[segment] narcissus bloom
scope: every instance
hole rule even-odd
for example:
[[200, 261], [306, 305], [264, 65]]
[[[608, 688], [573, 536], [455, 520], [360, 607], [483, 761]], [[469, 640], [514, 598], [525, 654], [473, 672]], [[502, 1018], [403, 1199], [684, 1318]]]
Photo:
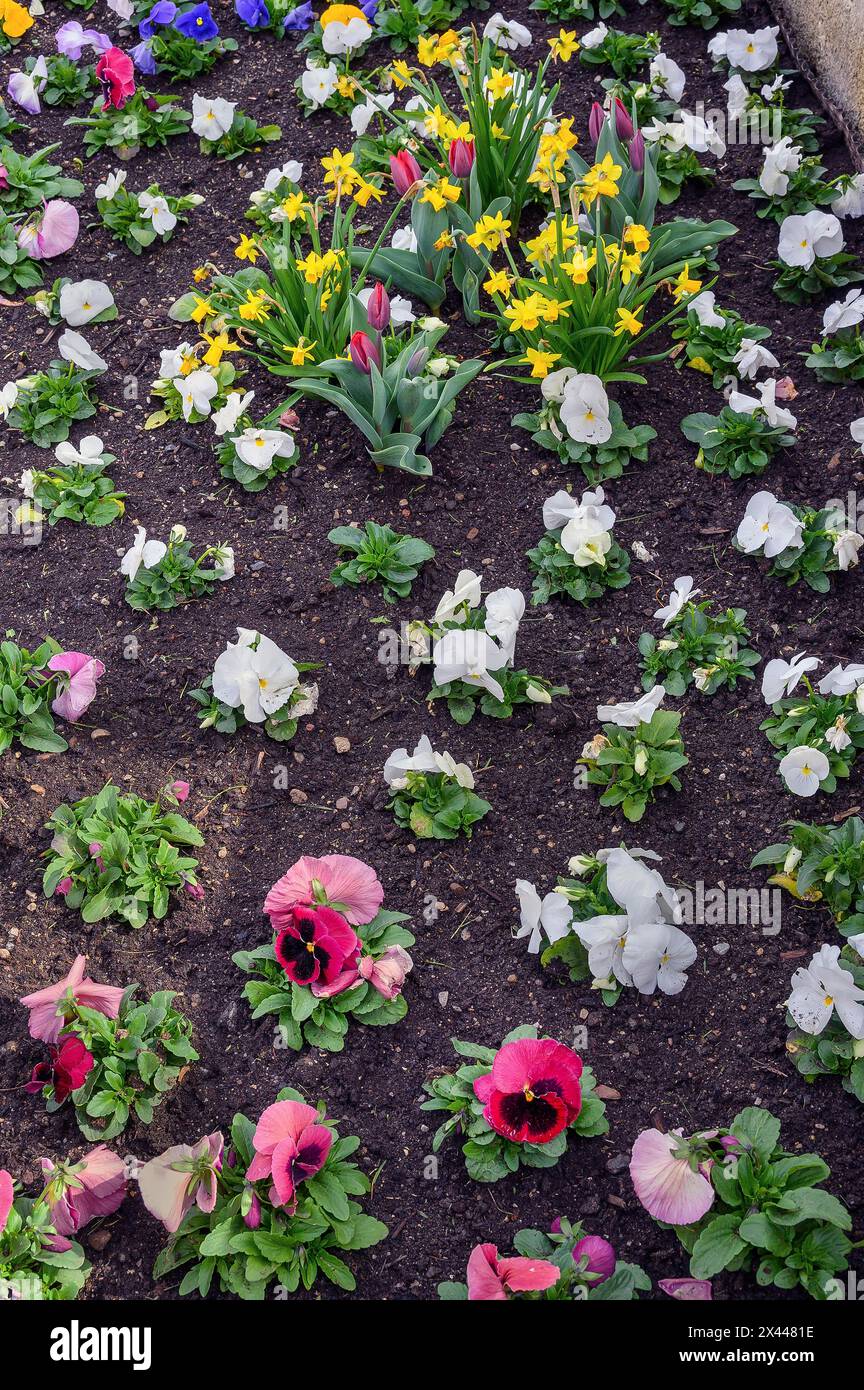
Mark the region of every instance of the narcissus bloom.
[[484, 1118], [493, 1129], [511, 1142], [542, 1144], [549, 1142], [574, 1122], [581, 1108], [581, 1058], [569, 1048], [553, 1039], [522, 1038], [503, 1045], [497, 1053], [490, 1072], [473, 1082], [475, 1094], [484, 1106]]
[[255, 1155], [246, 1173], [247, 1180], [253, 1182], [270, 1178], [272, 1183], [269, 1195], [274, 1205], [291, 1209], [297, 1204], [296, 1187], [314, 1176], [325, 1164], [333, 1142], [333, 1132], [325, 1125], [320, 1123], [317, 1110], [300, 1102], [285, 1100], [269, 1106], [260, 1117], [252, 1139]]
[[224, 1141], [221, 1133], [215, 1132], [197, 1141], [196, 1145], [181, 1144], [173, 1146], [141, 1167], [138, 1177], [140, 1195], [149, 1212], [162, 1222], [170, 1233], [177, 1231], [187, 1213], [195, 1203], [203, 1213], [213, 1212], [218, 1194], [218, 1174], [221, 1168]]
[[46, 1198], [51, 1214], [51, 1221], [60, 1236], [66, 1237], [73, 1235], [97, 1217], [111, 1214], [119, 1208], [125, 1198], [127, 1178], [125, 1165], [119, 1157], [104, 1145], [98, 1145], [78, 1162], [55, 1165], [50, 1159], [41, 1158], [41, 1166], [46, 1182]]
[[53, 655], [48, 662], [48, 669], [59, 674], [57, 693], [52, 701], [52, 712], [71, 723], [77, 722], [87, 710], [95, 697], [97, 681], [104, 675], [105, 667], [101, 661], [84, 653], [69, 651]]
[[792, 991], [786, 1005], [800, 1029], [810, 1035], [822, 1034], [835, 1012], [851, 1036], [858, 1040], [864, 1039], [864, 990], [856, 986], [853, 974], [840, 963], [840, 946], [822, 945], [814, 954], [808, 966], [797, 969], [791, 978]]
[[636, 1137], [631, 1154], [630, 1173], [637, 1197], [644, 1208], [656, 1219], [672, 1225], [687, 1225], [701, 1219], [712, 1206], [715, 1195], [709, 1176], [710, 1164], [692, 1151], [687, 1140], [683, 1139], [681, 1129], [666, 1134], [655, 1128], [643, 1131]]
[[321, 857], [303, 856], [286, 872], [270, 890], [265, 901], [264, 910], [270, 917], [274, 930], [279, 931], [290, 919], [293, 908], [297, 905], [323, 904], [332, 907], [354, 926], [370, 923], [378, 913], [384, 898], [384, 890], [373, 868], [353, 856], [332, 854]]
[[518, 1256], [510, 1257], [499, 1257], [497, 1247], [491, 1244], [479, 1244], [472, 1250], [467, 1267], [468, 1301], [507, 1301], [509, 1293], [515, 1293], [542, 1290], [552, 1287], [560, 1277], [560, 1270], [549, 1261]]
[[311, 986], [314, 993], [324, 992], [324, 997], [340, 992], [355, 979], [360, 953], [360, 939], [340, 914], [328, 906], [304, 906], [296, 904], [285, 917], [274, 944], [277, 959], [292, 982], [302, 986]]
[[62, 1031], [65, 1020], [64, 1004], [74, 1003], [101, 1013], [110, 1018], [117, 1018], [124, 989], [96, 983], [89, 977], [84, 977], [87, 956], [78, 955], [67, 975], [55, 984], [21, 997], [19, 1002], [30, 1010], [28, 1025], [30, 1036], [51, 1044], [56, 1043]]

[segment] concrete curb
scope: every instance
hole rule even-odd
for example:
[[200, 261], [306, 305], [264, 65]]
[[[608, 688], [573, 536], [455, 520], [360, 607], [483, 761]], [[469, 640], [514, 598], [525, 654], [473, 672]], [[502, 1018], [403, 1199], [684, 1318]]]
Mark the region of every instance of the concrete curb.
[[856, 169], [864, 171], [864, 0], [769, 0], [796, 64], [813, 87], [826, 110], [842, 131]]

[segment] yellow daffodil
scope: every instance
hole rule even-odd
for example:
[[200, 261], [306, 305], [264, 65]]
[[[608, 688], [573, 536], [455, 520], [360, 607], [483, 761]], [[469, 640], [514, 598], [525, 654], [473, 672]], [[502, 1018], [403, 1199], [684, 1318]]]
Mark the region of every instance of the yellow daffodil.
[[531, 364], [532, 369], [530, 374], [532, 378], [545, 378], [553, 364], [560, 359], [561, 355], [539, 349], [527, 348], [523, 361]]
[[418, 42], [417, 60], [424, 66], [430, 67], [447, 61], [456, 51], [460, 45], [459, 36], [455, 30], [451, 29], [441, 34], [421, 36]]
[[512, 280], [505, 270], [499, 270], [490, 274], [489, 278], [483, 283], [483, 287], [487, 294], [491, 296], [497, 294], [508, 297], [512, 286]]
[[555, 130], [547, 137], [557, 150], [565, 154], [578, 144], [578, 136], [572, 131], [573, 118], [568, 117], [561, 120]]
[[239, 242], [234, 250], [235, 257], [240, 260], [247, 260], [254, 265], [260, 254], [260, 251], [254, 239], [244, 234], [242, 234]]
[[555, 323], [561, 318], [568, 317], [568, 308], [571, 301], [562, 301], [555, 299], [546, 298], [543, 303], [543, 307], [541, 316], [544, 322], [549, 323]]
[[618, 195], [619, 189], [618, 181], [623, 167], [614, 163], [611, 154], [607, 153], [601, 161], [590, 168], [583, 177], [579, 189], [581, 196], [589, 207], [598, 197], [614, 197]]
[[636, 315], [626, 309], [619, 307], [616, 311], [618, 322], [614, 332], [614, 336], [618, 336], [625, 332], [629, 332], [634, 337], [638, 335], [643, 329], [643, 324]]
[[572, 259], [561, 266], [564, 271], [575, 285], [581, 285], [587, 283], [589, 275], [596, 263], [596, 252], [594, 248], [587, 256], [581, 247], [575, 250]]
[[576, 31], [568, 31], [562, 28], [557, 35], [547, 40], [554, 60], [559, 60], [566, 63], [579, 50], [580, 45], [576, 38]]
[[390, 70], [390, 75], [394, 84], [399, 91], [409, 85], [412, 71], [405, 60], [395, 60]]
[[306, 344], [305, 337], [301, 337], [296, 345], [285, 349], [291, 354], [291, 364], [294, 366], [301, 366], [305, 365], [307, 357], [314, 358], [314, 350], [317, 345], [317, 342]]
[[440, 251], [446, 249], [452, 249], [454, 245], [452, 233], [447, 229], [439, 236], [433, 244], [434, 249]]
[[191, 320], [196, 323], [201, 323], [206, 317], [216, 314], [208, 299], [195, 294], [195, 306], [190, 315]]
[[238, 310], [240, 318], [248, 322], [265, 322], [269, 316], [269, 310], [266, 306], [266, 295], [264, 291], [256, 291], [248, 290], [245, 302], [240, 305]]
[[523, 330], [530, 331], [537, 328], [540, 322], [545, 302], [542, 296], [535, 292], [531, 292], [525, 300], [516, 300], [504, 309], [503, 314], [508, 321], [511, 329], [515, 331]]
[[647, 229], [641, 224], [634, 223], [627, 226], [624, 231], [623, 240], [625, 244], [632, 245], [635, 251], [643, 254], [650, 249], [650, 235]]
[[288, 195], [279, 205], [278, 211], [285, 220], [292, 222], [305, 212], [309, 205], [306, 203], [304, 194], [298, 191]]
[[340, 186], [348, 179], [356, 179], [356, 173], [352, 168], [354, 161], [354, 156], [352, 152], [343, 153], [335, 146], [330, 156], [322, 157], [321, 164], [325, 171], [324, 180], [325, 185], [329, 183]]
[[504, 98], [510, 93], [513, 87], [513, 75], [502, 68], [493, 68], [488, 77], [485, 84], [487, 93], [496, 101]]
[[443, 210], [448, 202], [454, 202], [459, 199], [461, 191], [459, 186], [450, 182], [445, 178], [440, 178], [436, 184], [428, 186], [421, 197], [421, 202], [430, 204], [435, 212]]
[[361, 207], [365, 208], [372, 198], [380, 202], [383, 198], [383, 192], [374, 184], [369, 181], [362, 179], [353, 193], [354, 201]]
[[689, 274], [689, 264], [686, 264], [678, 276], [671, 291], [677, 305], [683, 299], [698, 292], [701, 288], [702, 281], [691, 278]]
[[196, 284], [202, 282], [208, 278], [211, 273], [209, 266], [199, 266], [194, 269], [192, 274], [193, 280]]
[[498, 141], [509, 141], [510, 135], [497, 123], [493, 122], [491, 126], [491, 133], [494, 139]]
[[229, 336], [225, 331], [212, 335], [205, 333], [201, 336], [209, 346], [202, 359], [202, 363], [207, 366], [215, 367], [219, 365], [225, 352], [235, 352], [240, 351], [240, 345], [231, 343]]
[[474, 232], [466, 237], [466, 241], [472, 248], [476, 249], [482, 246], [489, 251], [493, 251], [506, 243], [511, 226], [510, 220], [504, 218], [500, 210], [493, 215], [485, 214], [475, 224]]

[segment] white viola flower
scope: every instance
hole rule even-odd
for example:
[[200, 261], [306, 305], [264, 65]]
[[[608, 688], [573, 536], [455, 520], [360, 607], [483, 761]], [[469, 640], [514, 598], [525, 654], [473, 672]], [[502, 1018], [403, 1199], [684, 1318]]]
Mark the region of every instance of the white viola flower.
[[786, 217], [780, 225], [778, 245], [778, 257], [789, 267], [811, 268], [816, 258], [831, 256], [842, 249], [844, 242], [842, 227], [837, 217], [830, 213], [813, 210], [805, 214], [794, 214]]
[[850, 1035], [857, 1040], [864, 1040], [864, 991], [855, 984], [854, 975], [840, 963], [840, 946], [822, 945], [814, 954], [808, 966], [795, 970], [791, 981], [792, 991], [786, 1005], [800, 1029], [814, 1037], [822, 1033], [835, 1012]]
[[625, 986], [631, 986], [634, 980], [623, 964], [623, 951], [626, 944], [629, 925], [627, 915], [599, 915], [590, 919], [572, 922], [572, 929], [588, 952], [588, 966], [594, 980], [609, 980], [613, 978]]
[[95, 187], [95, 198], [99, 200], [111, 201], [121, 187], [125, 184], [127, 176], [127, 170], [117, 170], [107, 176], [106, 180]]
[[761, 190], [769, 197], [777, 196], [784, 197], [789, 189], [789, 175], [799, 170], [801, 164], [802, 152], [800, 147], [793, 145], [791, 137], [785, 137], [765, 149], [762, 169], [758, 179]]
[[192, 100], [193, 118], [191, 126], [192, 131], [201, 138], [211, 141], [217, 141], [231, 129], [237, 104], [217, 97], [209, 98], [194, 93]]
[[163, 349], [160, 353], [160, 362], [159, 375], [160, 379], [170, 381], [181, 375], [184, 364], [193, 354], [192, 346], [187, 342], [183, 342], [175, 349]]
[[454, 589], [445, 591], [437, 606], [433, 621], [438, 627], [449, 621], [457, 621], [464, 622], [464, 615], [459, 611], [464, 603], [470, 609], [478, 607], [481, 601], [481, 581], [479, 576], [471, 570], [463, 569], [457, 574]]
[[842, 194], [830, 204], [831, 211], [839, 218], [849, 217], [854, 219], [864, 216], [864, 173], [857, 173], [852, 176], [850, 184]]
[[173, 230], [177, 223], [177, 216], [171, 211], [166, 198], [161, 195], [154, 195], [144, 191], [137, 195], [138, 206], [144, 218], [150, 220], [156, 233], [162, 235]]
[[851, 423], [849, 428], [851, 436], [856, 443], [860, 446], [862, 454], [864, 451], [864, 417], [860, 417]]
[[407, 772], [416, 771], [427, 773], [434, 773], [438, 770], [434, 751], [428, 736], [423, 734], [410, 755], [405, 747], [394, 750], [388, 757], [383, 768], [383, 776], [388, 786], [398, 789], [404, 788], [407, 784]]
[[366, 18], [358, 16], [350, 19], [346, 22], [339, 20], [333, 20], [327, 23], [323, 30], [321, 41], [324, 52], [330, 56], [341, 56], [362, 47], [372, 36], [373, 30]]
[[5, 420], [12, 409], [15, 407], [19, 392], [19, 388], [17, 382], [12, 381], [6, 383], [0, 391], [0, 418]]
[[470, 767], [464, 763], [457, 763], [450, 753], [446, 749], [443, 753], [435, 752], [434, 757], [437, 771], [455, 782], [463, 789], [473, 790], [475, 783], [474, 775]]
[[844, 667], [838, 663], [818, 684], [819, 693], [828, 696], [832, 695], [845, 696], [857, 690], [864, 682], [864, 665], [857, 663], [851, 663]]
[[299, 673], [295, 664], [272, 640], [254, 630], [239, 628], [237, 643], [229, 643], [214, 663], [212, 689], [216, 699], [232, 708], [242, 707], [245, 718], [251, 723], [261, 723], [287, 703], [299, 683]]
[[722, 328], [725, 323], [725, 316], [715, 308], [715, 295], [713, 291], [703, 291], [687, 302], [687, 315], [693, 314], [702, 327], [713, 327]]
[[218, 391], [218, 383], [210, 372], [204, 369], [197, 369], [182, 377], [175, 378], [172, 384], [182, 398], [182, 411], [184, 420], [189, 421], [193, 411], [207, 417], [211, 412], [211, 401]]
[[834, 538], [833, 553], [837, 557], [839, 570], [845, 572], [859, 564], [859, 551], [864, 541], [864, 536], [856, 532], [847, 530], [840, 533]]
[[561, 531], [560, 542], [561, 546], [571, 557], [573, 564], [580, 569], [595, 564], [605, 568], [606, 556], [612, 546], [612, 537], [609, 531], [598, 521], [596, 513], [591, 509], [579, 509], [570, 519]]
[[655, 852], [636, 849], [630, 852], [620, 847], [598, 851], [597, 859], [606, 865], [608, 891], [617, 904], [623, 908], [631, 925], [639, 925], [661, 921], [674, 924], [681, 923], [683, 914], [676, 891], [666, 884], [659, 871], [648, 867], [644, 859], [660, 860]]
[[681, 67], [664, 53], [660, 51], [651, 62], [649, 70], [650, 85], [656, 90], [664, 91], [675, 104], [680, 103], [686, 83], [686, 77]]
[[303, 164], [295, 160], [289, 160], [280, 167], [275, 167], [269, 171], [265, 177], [263, 187], [266, 192], [273, 192], [284, 179], [299, 185], [302, 178]]
[[802, 653], [797, 653], [788, 662], [780, 658], [773, 659], [767, 663], [763, 671], [761, 693], [766, 704], [771, 705], [791, 695], [805, 674], [815, 670], [821, 664], [819, 658], [807, 657]]
[[825, 735], [825, 740], [834, 751], [839, 753], [853, 742], [847, 731], [847, 717], [840, 715], [832, 726], [827, 729]]
[[656, 685], [651, 690], [634, 701], [626, 701], [611, 705], [597, 705], [597, 717], [601, 723], [613, 723], [619, 727], [628, 728], [636, 728], [640, 722], [648, 723], [665, 698], [665, 688], [661, 685]]
[[519, 879], [514, 886], [519, 901], [521, 925], [515, 933], [515, 939], [529, 937], [527, 950], [531, 954], [537, 954], [542, 946], [544, 934], [550, 945], [569, 934], [571, 927], [572, 909], [567, 899], [555, 891], [547, 893], [541, 901], [535, 886], [527, 880]]
[[615, 523], [616, 515], [612, 508], [605, 504], [605, 494], [602, 486], [594, 490], [584, 490], [580, 501], [566, 491], [560, 490], [547, 499], [543, 506], [543, 522], [547, 530], [554, 530], [567, 525], [576, 516], [589, 515], [602, 530], [611, 530]]
[[85, 325], [115, 303], [112, 292], [104, 282], [95, 280], [83, 280], [76, 282], [68, 282], [61, 288], [59, 298], [59, 312], [67, 324], [74, 328]]
[[20, 474], [19, 484], [19, 488], [23, 495], [27, 499], [33, 499], [35, 495], [34, 471], [30, 469], [26, 469]]
[[740, 376], [746, 379], [753, 379], [761, 369], [778, 369], [780, 364], [774, 355], [760, 343], [752, 339], [744, 337], [741, 341], [740, 347], [733, 360]]
[[750, 91], [739, 74], [734, 73], [724, 85], [727, 95], [727, 111], [731, 120], [737, 120], [746, 113], [750, 97]]
[[85, 371], [102, 372], [107, 370], [107, 364], [90, 346], [82, 334], [67, 328], [58, 340], [58, 349], [61, 356], [75, 366]]
[[262, 473], [271, 467], [274, 457], [291, 458], [296, 450], [296, 442], [290, 432], [250, 427], [234, 438], [232, 442], [238, 457], [243, 463]]
[[233, 547], [226, 545], [222, 545], [215, 549], [213, 555], [214, 571], [221, 582], [231, 580], [235, 575], [235, 556]]
[[707, 51], [710, 57], [715, 61], [725, 57], [728, 36], [725, 31], [714, 34], [708, 43]]
[[688, 977], [686, 972], [696, 959], [698, 950], [688, 935], [678, 927], [667, 923], [654, 922], [631, 927], [622, 952], [622, 962], [640, 993], [650, 995], [657, 989], [668, 996], [680, 993], [686, 985]]
[[823, 317], [823, 331], [824, 335], [830, 335], [843, 329], [854, 327], [864, 321], [864, 296], [860, 287], [855, 287], [848, 292], [844, 300], [836, 302], [826, 308]]
[[728, 404], [730, 409], [739, 414], [752, 415], [761, 410], [770, 426], [774, 428], [795, 429], [797, 425], [797, 417], [790, 411], [776, 403], [777, 380], [770, 377], [758, 385], [759, 396], [755, 397], [736, 391], [729, 392]]
[[484, 627], [489, 636], [497, 640], [507, 662], [512, 662], [518, 629], [525, 610], [525, 598], [521, 591], [510, 587], [503, 587], [488, 594], [485, 602], [486, 616]]
[[788, 549], [797, 549], [803, 546], [802, 534], [803, 524], [789, 506], [779, 501], [771, 491], [760, 491], [751, 497], [736, 534], [736, 541], [744, 552], [750, 554], [762, 550], [766, 558], [773, 558]]
[[506, 656], [486, 632], [472, 629], [454, 629], [448, 631], [435, 644], [433, 649], [434, 677], [435, 684], [440, 686], [455, 681], [463, 681], [470, 685], [483, 688], [498, 701], [503, 701], [504, 692], [500, 684], [490, 673], [506, 666]]
[[132, 545], [123, 556], [120, 566], [120, 572], [131, 580], [134, 580], [140, 568], [151, 569], [159, 563], [167, 552], [167, 545], [160, 541], [148, 540], [146, 529], [139, 526], [136, 531], [135, 539]]
[[528, 47], [532, 42], [532, 36], [530, 30], [522, 24], [512, 20], [505, 20], [501, 12], [496, 12], [486, 23], [483, 30], [483, 36], [501, 50], [515, 50], [521, 47]]
[[232, 391], [227, 396], [225, 405], [212, 414], [212, 419], [216, 435], [220, 437], [233, 431], [241, 418], [254, 398], [255, 392], [251, 391], [242, 394], [237, 391]]
[[769, 83], [764, 83], [759, 90], [761, 95], [765, 102], [770, 104], [777, 95], [788, 90], [791, 86], [791, 80], [779, 75]]
[[777, 38], [779, 31], [779, 26], [766, 26], [751, 33], [742, 29], [732, 29], [726, 32], [723, 53], [731, 67], [747, 72], [760, 72], [774, 66], [778, 58], [778, 49]]
[[568, 382], [578, 374], [575, 368], [567, 367], [547, 374], [540, 382], [542, 396], [544, 400], [560, 404], [564, 399], [565, 390]]
[[601, 21], [597, 26], [581, 37], [580, 44], [583, 49], [591, 50], [601, 46], [605, 39], [609, 31], [607, 25]]
[[685, 147], [696, 153], [710, 153], [722, 159], [726, 152], [726, 144], [715, 124], [699, 114], [680, 109], [673, 120], [663, 126], [663, 138], [668, 148], [673, 152], [679, 152]]
[[779, 763], [779, 771], [789, 790], [795, 794], [804, 797], [812, 796], [818, 791], [823, 780], [830, 774], [830, 764], [828, 758], [822, 751], [805, 745], [793, 748]]
[[417, 251], [417, 241], [416, 234], [410, 226], [408, 227], [396, 229], [391, 236], [391, 245], [393, 249], [411, 252]]
[[387, 95], [379, 95], [369, 96], [362, 102], [355, 105], [351, 112], [350, 121], [353, 132], [358, 137], [365, 135], [369, 125], [376, 115], [391, 108], [395, 100], [395, 93]]
[[[416, 318], [411, 301], [397, 294], [389, 297], [391, 322], [395, 326], [399, 326], [414, 322]], [[366, 309], [373, 293], [372, 286], [360, 290], [356, 297]]]
[[676, 579], [667, 603], [653, 613], [654, 618], [661, 619], [664, 628], [668, 627], [675, 619], [686, 603], [694, 601], [696, 597], [700, 595], [702, 591], [693, 587], [693, 580], [691, 576], [685, 575]]
[[559, 411], [561, 421], [570, 437], [576, 442], [599, 445], [604, 443], [611, 437], [612, 431], [609, 415], [610, 410], [608, 397], [600, 377], [589, 373], [576, 373], [565, 383], [563, 398]]
[[317, 66], [307, 59], [307, 66], [301, 77], [301, 90], [304, 97], [315, 109], [325, 104], [335, 92], [338, 86], [339, 74], [337, 67], [331, 63], [325, 66]]
[[71, 440], [67, 440], [60, 443], [55, 447], [55, 456], [60, 464], [65, 467], [90, 466], [101, 463], [104, 446], [101, 438], [94, 435], [89, 435], [82, 438], [77, 447], [72, 444]]

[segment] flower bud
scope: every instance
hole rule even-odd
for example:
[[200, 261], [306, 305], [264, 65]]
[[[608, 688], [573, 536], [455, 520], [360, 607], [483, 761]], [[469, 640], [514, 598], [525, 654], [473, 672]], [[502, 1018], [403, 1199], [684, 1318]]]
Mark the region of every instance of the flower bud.
[[448, 159], [450, 170], [454, 177], [461, 179], [465, 179], [469, 177], [475, 161], [475, 141], [458, 138], [451, 142], [448, 153]]
[[645, 161], [645, 142], [641, 131], [637, 131], [629, 143], [629, 151], [631, 167], [634, 171], [640, 172], [644, 169]]
[[380, 367], [381, 357], [377, 346], [368, 335], [361, 331], [357, 331], [352, 335], [349, 345], [349, 356], [355, 368], [366, 375], [370, 375], [373, 362], [376, 367]]
[[417, 161], [411, 153], [404, 150], [390, 157], [390, 169], [396, 191], [400, 196], [404, 196], [418, 182], [422, 179], [422, 172]]
[[798, 848], [792, 845], [785, 859], [783, 866], [783, 872], [789, 876], [796, 868], [802, 857], [802, 851]]
[[601, 104], [595, 101], [592, 105], [588, 125], [590, 139], [596, 145], [599, 139], [605, 120], [605, 113]]
[[390, 302], [389, 297], [383, 285], [378, 281], [373, 289], [367, 305], [367, 317], [370, 327], [378, 331], [385, 331], [391, 322]]
[[615, 98], [614, 110], [616, 131], [619, 138], [624, 141], [629, 141], [634, 137], [635, 129], [631, 118], [620, 98]]
[[634, 770], [638, 776], [643, 776], [647, 770], [648, 762], [648, 754], [646, 748], [640, 745], [637, 750], [634, 760]]
[[261, 1204], [257, 1195], [253, 1193], [249, 1210], [245, 1214], [243, 1218], [245, 1224], [249, 1229], [254, 1230], [260, 1226], [261, 1220]]
[[190, 790], [190, 784], [182, 780], [177, 780], [171, 784], [170, 791], [179, 803], [183, 803], [188, 798]]

